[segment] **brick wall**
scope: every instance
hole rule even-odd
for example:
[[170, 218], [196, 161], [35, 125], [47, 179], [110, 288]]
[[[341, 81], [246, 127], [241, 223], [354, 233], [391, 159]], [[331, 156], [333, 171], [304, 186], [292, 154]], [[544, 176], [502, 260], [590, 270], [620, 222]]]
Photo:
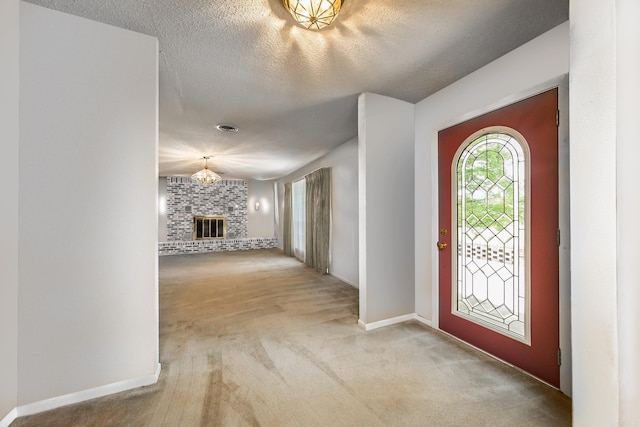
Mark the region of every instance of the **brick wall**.
[[225, 215], [227, 219], [227, 239], [241, 239], [247, 237], [247, 182], [243, 180], [222, 180], [212, 185], [204, 185], [184, 177], [167, 177], [167, 241], [192, 241], [192, 224], [194, 215]]
[[277, 238], [247, 238], [243, 239], [207, 240], [185, 241], [181, 241], [159, 242], [159, 256], [170, 255], [201, 253], [228, 251], [248, 250], [261, 249], [271, 249], [279, 247]]

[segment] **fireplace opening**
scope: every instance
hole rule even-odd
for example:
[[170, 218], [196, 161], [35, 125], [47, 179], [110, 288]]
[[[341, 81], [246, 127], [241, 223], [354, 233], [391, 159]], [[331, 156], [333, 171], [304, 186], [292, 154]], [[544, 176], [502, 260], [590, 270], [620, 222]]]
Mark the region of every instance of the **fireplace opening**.
[[226, 216], [193, 216], [193, 240], [214, 239], [225, 239], [227, 233], [226, 220]]

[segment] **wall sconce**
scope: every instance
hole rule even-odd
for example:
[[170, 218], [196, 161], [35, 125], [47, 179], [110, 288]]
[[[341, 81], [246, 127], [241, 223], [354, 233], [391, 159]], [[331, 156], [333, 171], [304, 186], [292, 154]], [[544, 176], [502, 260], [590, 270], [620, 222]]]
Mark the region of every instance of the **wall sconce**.
[[255, 210], [258, 211], [260, 210], [260, 202], [256, 202], [255, 205]]

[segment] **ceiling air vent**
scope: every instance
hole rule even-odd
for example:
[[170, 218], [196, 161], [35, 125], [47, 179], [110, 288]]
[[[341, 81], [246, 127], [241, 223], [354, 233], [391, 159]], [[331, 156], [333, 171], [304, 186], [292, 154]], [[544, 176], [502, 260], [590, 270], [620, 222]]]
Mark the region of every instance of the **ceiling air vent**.
[[217, 124], [216, 127], [216, 129], [222, 132], [228, 132], [233, 133], [238, 132], [239, 129], [237, 127], [230, 124]]

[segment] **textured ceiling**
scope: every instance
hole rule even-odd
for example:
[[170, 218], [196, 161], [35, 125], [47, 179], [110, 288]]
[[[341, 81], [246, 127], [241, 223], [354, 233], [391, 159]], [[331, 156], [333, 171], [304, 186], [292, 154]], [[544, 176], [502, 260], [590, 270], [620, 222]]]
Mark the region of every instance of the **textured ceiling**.
[[[568, 0], [348, 0], [334, 24], [322, 31], [311, 31], [296, 25], [279, 0], [29, 0], [35, 4], [157, 37], [159, 41], [160, 99], [160, 175], [190, 175], [202, 167], [201, 156], [211, 155], [210, 167], [228, 177], [272, 180], [290, 173], [357, 135], [357, 95], [363, 92], [372, 92], [415, 103], [568, 19]], [[241, 128], [237, 134], [221, 133], [214, 128], [217, 123], [231, 123]]]

